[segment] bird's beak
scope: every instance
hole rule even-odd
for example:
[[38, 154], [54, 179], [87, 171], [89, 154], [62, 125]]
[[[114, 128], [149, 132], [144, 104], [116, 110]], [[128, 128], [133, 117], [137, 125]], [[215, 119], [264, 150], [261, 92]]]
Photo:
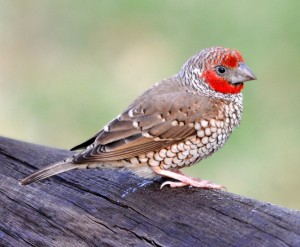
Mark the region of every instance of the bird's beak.
[[234, 84], [238, 84], [242, 83], [246, 81], [256, 80], [257, 79], [253, 72], [250, 69], [246, 64], [240, 62], [233, 79], [232, 79], [231, 83]]

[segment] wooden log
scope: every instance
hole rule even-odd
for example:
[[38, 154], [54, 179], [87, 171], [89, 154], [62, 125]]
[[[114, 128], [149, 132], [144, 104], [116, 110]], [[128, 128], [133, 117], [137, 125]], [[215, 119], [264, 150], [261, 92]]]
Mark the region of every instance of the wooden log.
[[153, 181], [139, 178], [132, 174], [124, 171], [99, 169], [81, 170], [70, 171], [43, 181], [27, 186], [19, 186], [18, 180], [36, 170], [49, 164], [60, 160], [73, 154], [69, 151], [52, 148], [0, 137], [0, 246], [149, 246], [300, 246], [300, 213], [295, 211], [232, 194], [227, 192], [194, 188], [179, 188], [173, 189], [166, 187], [160, 189], [161, 179]]

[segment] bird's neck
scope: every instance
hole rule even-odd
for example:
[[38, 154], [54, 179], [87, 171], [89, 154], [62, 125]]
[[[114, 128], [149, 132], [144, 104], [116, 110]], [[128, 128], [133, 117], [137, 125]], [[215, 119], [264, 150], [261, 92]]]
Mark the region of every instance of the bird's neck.
[[188, 75], [184, 72], [187, 70], [181, 70], [179, 74], [176, 75], [177, 80], [181, 87], [185, 90], [189, 92], [189, 93], [202, 95], [215, 98], [226, 100], [240, 104], [242, 104], [242, 93], [228, 94], [221, 93], [214, 90], [206, 83], [202, 80], [200, 79], [201, 77], [201, 73], [199, 69], [193, 69], [191, 68], [192, 73], [188, 73], [190, 74]]

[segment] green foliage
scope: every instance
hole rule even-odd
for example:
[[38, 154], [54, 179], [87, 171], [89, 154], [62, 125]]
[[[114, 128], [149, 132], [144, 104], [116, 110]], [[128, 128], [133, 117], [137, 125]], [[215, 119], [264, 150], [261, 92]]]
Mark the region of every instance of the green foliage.
[[257, 81], [247, 83], [244, 93], [244, 113], [242, 125], [233, 135], [223, 149], [204, 162], [187, 170], [190, 175], [204, 177], [227, 186], [229, 191], [293, 208], [300, 209], [298, 190], [300, 186], [299, 173], [299, 156], [300, 132], [298, 127], [300, 118], [299, 107], [299, 79], [300, 30], [299, 1], [195, 1], [168, 0], [80, 1], [1, 1], [0, 16], [0, 87], [0, 102], [1, 106], [0, 119], [1, 135], [47, 145], [69, 148], [88, 138], [119, 113], [139, 94], [155, 82], [176, 73], [189, 56], [201, 49], [215, 45], [235, 48], [241, 51], [246, 62], [258, 77]]

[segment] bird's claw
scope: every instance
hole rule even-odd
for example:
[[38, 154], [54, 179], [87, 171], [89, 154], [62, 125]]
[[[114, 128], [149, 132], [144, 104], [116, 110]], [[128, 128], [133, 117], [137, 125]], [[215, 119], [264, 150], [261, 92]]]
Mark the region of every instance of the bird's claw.
[[189, 186], [200, 188], [209, 189], [214, 189], [227, 191], [226, 187], [222, 185], [215, 184], [207, 180], [201, 180], [197, 178], [195, 179], [193, 178], [186, 182], [181, 182], [167, 181], [161, 184], [160, 188], [161, 190], [164, 186], [168, 185], [172, 188], [180, 187]]

